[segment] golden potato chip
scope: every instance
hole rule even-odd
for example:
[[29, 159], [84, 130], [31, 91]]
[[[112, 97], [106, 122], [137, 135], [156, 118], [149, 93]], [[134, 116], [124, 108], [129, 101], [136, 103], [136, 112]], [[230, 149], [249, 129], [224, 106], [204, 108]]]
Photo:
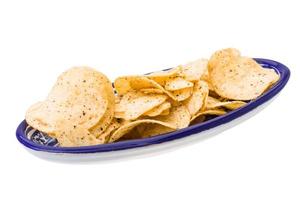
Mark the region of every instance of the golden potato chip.
[[201, 81], [196, 82], [193, 89], [193, 93], [191, 97], [184, 102], [185, 106], [188, 108], [189, 112], [191, 115], [192, 116], [194, 115], [204, 107], [205, 107], [206, 100], [208, 96], [209, 91], [208, 86], [206, 82], [199, 80]]
[[188, 126], [191, 118], [190, 114], [187, 108], [183, 105], [178, 105], [180, 106], [175, 106], [170, 109], [170, 111], [169, 115], [163, 116], [158, 116], [153, 119], [164, 122], [172, 125], [178, 129], [184, 128]]
[[109, 140], [109, 142], [113, 142], [118, 140], [122, 137], [128, 133], [134, 128], [137, 126], [150, 123], [158, 124], [162, 124], [160, 125], [165, 126], [175, 130], [176, 128], [176, 127], [170, 124], [156, 120], [150, 119], [140, 119], [142, 120], [138, 120], [131, 122], [130, 122], [124, 125], [119, 128], [114, 132], [112, 134]]
[[[97, 137], [103, 133], [111, 123], [112, 120], [114, 116], [115, 108], [115, 102], [119, 100], [117, 99], [116, 101], [116, 97], [114, 93], [110, 88], [111, 88], [111, 84], [110, 83], [109, 88], [106, 88], [107, 94], [107, 103], [108, 101], [107, 109], [105, 113], [101, 119], [94, 127], [90, 128], [90, 132], [96, 136]], [[105, 86], [108, 87], [108, 86], [109, 85]]]
[[171, 108], [171, 103], [169, 102], [165, 102], [155, 107], [142, 115], [146, 116], [153, 117], [160, 115], [161, 115], [161, 113], [165, 112], [163, 111], [169, 110], [170, 106]]
[[117, 92], [120, 95], [126, 94], [128, 92], [132, 90], [138, 90], [138, 91], [142, 89], [153, 89], [153, 88], [161, 90], [163, 93], [168, 95], [168, 96], [174, 100], [176, 100], [176, 97], [170, 92], [166, 90], [160, 85], [156, 82], [145, 76], [123, 76], [125, 77], [120, 77], [115, 80], [114, 85]]
[[220, 107], [224, 107], [228, 109], [233, 110], [241, 107], [245, 105], [246, 103], [247, 102], [239, 101], [228, 101], [222, 102], [215, 98], [209, 96], [207, 100], [206, 109], [212, 109]]
[[279, 79], [279, 75], [272, 69], [267, 69], [262, 67], [254, 60], [250, 58], [240, 56], [239, 50], [234, 49], [226, 49], [215, 52], [212, 56], [209, 61], [208, 67], [210, 76], [210, 81], [213, 87], [215, 92], [222, 97], [229, 99], [238, 100], [251, 100], [256, 98], [262, 94], [269, 86], [273, 84]]
[[165, 88], [167, 90], [172, 91], [188, 88], [193, 87], [194, 84], [191, 82], [184, 79], [180, 77], [174, 77], [176, 78], [171, 78], [166, 81]]
[[165, 85], [166, 81], [170, 78], [175, 77], [180, 73], [181, 68], [180, 66], [178, 67], [167, 70], [155, 72], [151, 73], [147, 75], [146, 76], [152, 80], [153, 80], [159, 84], [161, 85]]
[[[160, 124], [145, 124], [142, 126], [137, 126], [136, 129], [137, 133], [135, 133], [131, 139], [145, 138], [146, 138], [150, 137], [167, 133], [174, 131], [175, 129], [165, 126], [164, 126]], [[134, 137], [135, 135], [135, 138]]]
[[194, 116], [192, 117], [190, 121], [192, 122], [193, 121], [199, 117], [201, 116], [208, 115], [222, 115], [226, 114], [226, 110], [225, 112], [223, 109], [211, 109], [213, 110], [208, 110], [199, 112]]
[[[75, 127], [71, 126], [73, 127], [64, 126], [63, 129], [57, 130], [56, 134], [55, 132], [55, 137], [58, 141], [60, 145], [61, 146], [65, 147], [80, 146], [84, 146], [95, 145], [100, 144], [100, 141], [92, 134], [85, 128], [80, 126]], [[54, 136], [52, 135], [51, 135], [52, 137]]]
[[167, 115], [170, 113], [170, 109], [167, 109], [163, 111], [160, 115], [164, 115], [162, 116]]
[[165, 93], [161, 90], [156, 88], [144, 88], [146, 89], [142, 89], [138, 90], [140, 91], [147, 94], [153, 94], [151, 93], [157, 94], [161, 94]]
[[133, 120], [139, 117], [145, 113], [156, 107], [163, 103], [167, 99], [167, 95], [157, 94], [145, 94], [141, 92], [134, 91], [130, 91], [123, 96], [119, 104], [120, 105], [116, 105], [116, 116], [118, 112], [124, 113], [124, 119], [129, 120]]
[[107, 127], [105, 131], [100, 134], [102, 135], [99, 135], [98, 139], [100, 140], [101, 144], [107, 143], [108, 142], [112, 132], [119, 128], [121, 126], [121, 122], [115, 118], [111, 121], [111, 122], [109, 126]]
[[[78, 134], [77, 129], [87, 129], [82, 132], [88, 134], [86, 137], [92, 144], [93, 136], [89, 136], [88, 129], [95, 126], [102, 118], [108, 107], [108, 94], [113, 91], [112, 86], [108, 79], [101, 73], [87, 67], [75, 67], [63, 73], [58, 79], [56, 83], [53, 87], [46, 100], [41, 103], [36, 104], [29, 108], [26, 114], [26, 120], [29, 125], [45, 133], [50, 133], [58, 138], [71, 137], [75, 137], [70, 133]], [[74, 145], [83, 145], [89, 142], [81, 142], [75, 138], [73, 139]], [[61, 132], [69, 133], [66, 136], [60, 137]]]
[[178, 90], [172, 92], [172, 94], [175, 98], [176, 101], [183, 101], [187, 99], [192, 95], [193, 89], [194, 88], [187, 88]]
[[199, 59], [192, 62], [188, 63], [181, 68], [181, 73], [186, 80], [189, 81], [196, 81], [200, 80], [200, 79], [205, 73], [207, 69], [208, 60], [206, 59]]

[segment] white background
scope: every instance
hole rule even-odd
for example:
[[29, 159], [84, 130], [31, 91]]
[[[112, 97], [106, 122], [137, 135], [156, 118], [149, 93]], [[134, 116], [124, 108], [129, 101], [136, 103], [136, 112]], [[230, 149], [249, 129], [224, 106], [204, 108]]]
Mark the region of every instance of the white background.
[[[300, 64], [299, 51], [300, 42], [299, 22], [300, 16], [297, 1], [186, 1], [61, 1], [4, 1], [0, 0], [0, 43], [1, 95], [0, 188], [0, 199], [54, 199], [179, 199], [300, 199], [300, 153], [299, 108], [299, 68]], [[184, 148], [150, 157], [112, 162], [83, 164], [64, 164], [46, 161], [35, 157], [27, 152], [15, 139], [15, 130], [19, 122], [23, 120], [26, 109], [33, 103], [44, 98], [59, 74], [73, 65], [88, 65], [94, 67], [109, 76], [112, 80], [119, 75], [132, 74], [139, 74], [178, 65], [200, 57], [209, 57], [215, 50], [227, 47], [235, 47], [241, 50], [244, 55], [274, 59], [289, 66], [293, 74], [287, 86], [273, 103], [259, 114], [243, 123], [214, 137]]]

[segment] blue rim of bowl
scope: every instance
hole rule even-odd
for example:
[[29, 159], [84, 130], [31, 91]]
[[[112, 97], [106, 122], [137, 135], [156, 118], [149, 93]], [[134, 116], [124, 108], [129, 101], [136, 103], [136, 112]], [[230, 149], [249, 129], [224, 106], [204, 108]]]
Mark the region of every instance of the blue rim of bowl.
[[91, 146], [73, 147], [59, 147], [47, 146], [35, 143], [27, 138], [25, 134], [25, 130], [27, 125], [26, 121], [24, 120], [20, 123], [16, 131], [16, 136], [19, 142], [25, 146], [33, 150], [40, 151], [55, 153], [70, 153], [74, 154], [81, 153], [95, 153], [115, 151], [129, 149], [151, 145], [166, 142], [185, 137], [190, 135], [197, 134], [201, 134], [201, 132], [221, 125], [229, 122], [249, 112], [255, 108], [261, 105], [269, 100], [281, 91], [288, 81], [290, 76], [290, 70], [284, 65], [276, 61], [260, 58], [253, 58], [261, 65], [266, 68], [271, 68], [275, 70], [279, 75], [280, 73], [280, 78], [277, 83], [272, 86], [269, 90], [255, 100], [249, 102], [245, 106], [221, 116], [219, 116], [199, 124], [192, 125], [186, 128], [165, 134], [143, 139], [137, 139], [107, 144], [95, 145]]

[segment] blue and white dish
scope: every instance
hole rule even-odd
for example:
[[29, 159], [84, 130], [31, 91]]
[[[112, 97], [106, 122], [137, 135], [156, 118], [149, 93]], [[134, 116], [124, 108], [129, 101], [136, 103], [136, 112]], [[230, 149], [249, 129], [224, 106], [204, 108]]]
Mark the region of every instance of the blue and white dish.
[[174, 148], [195, 142], [221, 132], [247, 119], [255, 114], [271, 102], [284, 87], [288, 81], [290, 76], [290, 71], [286, 66], [278, 62], [272, 60], [257, 58], [254, 59], [265, 68], [273, 68], [280, 76], [278, 82], [262, 95], [255, 100], [251, 101], [241, 108], [234, 110], [224, 115], [216, 117], [202, 123], [189, 126], [189, 127], [165, 134], [143, 139], [138, 139], [106, 144], [90, 146], [76, 147], [60, 147], [57, 140], [27, 125], [25, 120], [21, 122], [16, 131], [16, 136], [20, 143], [24, 145], [31, 152], [41, 157], [58, 160], [68, 160], [72, 161], [77, 160], [81, 161], [84, 160], [105, 159], [125, 157], [133, 155], [139, 155], [149, 153], [153, 153]]

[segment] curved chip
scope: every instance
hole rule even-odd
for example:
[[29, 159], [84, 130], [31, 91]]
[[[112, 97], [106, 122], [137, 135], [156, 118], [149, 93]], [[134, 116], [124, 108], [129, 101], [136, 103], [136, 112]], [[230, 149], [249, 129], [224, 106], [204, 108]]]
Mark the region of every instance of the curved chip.
[[192, 122], [193, 121], [199, 117], [207, 115], [222, 115], [227, 114], [225, 113], [227, 112], [222, 109], [211, 109], [213, 110], [208, 110], [200, 112], [198, 112], [195, 116], [194, 115], [190, 121]]
[[[60, 76], [50, 92], [46, 100], [40, 103], [36, 104], [29, 108], [26, 114], [26, 120], [29, 125], [41, 131], [52, 135], [57, 138], [61, 138], [72, 137], [71, 141], [78, 146], [88, 144], [88, 143], [93, 144], [98, 142], [97, 140], [93, 141], [93, 137], [88, 130], [96, 125], [102, 118], [105, 114], [109, 105], [108, 98], [109, 93], [113, 92], [112, 85], [105, 75], [93, 69], [86, 67], [74, 67], [65, 72]], [[81, 132], [87, 134], [85, 139], [90, 141], [82, 142], [75, 138], [78, 129], [85, 131]], [[59, 136], [63, 134], [66, 136]]]
[[138, 90], [138, 91], [142, 89], [153, 89], [153, 88], [161, 90], [164, 94], [166, 94], [171, 98], [174, 100], [177, 100], [175, 96], [170, 92], [166, 90], [159, 84], [153, 80], [145, 76], [124, 76], [116, 79], [114, 83], [115, 88], [118, 94], [119, 95], [123, 95], [132, 90]]
[[170, 79], [166, 81], [165, 88], [167, 90], [172, 91], [188, 88], [193, 87], [194, 84], [191, 82], [184, 79], [180, 77], [176, 77], [174, 78], [170, 78]]
[[196, 82], [193, 89], [193, 93], [191, 97], [184, 102], [185, 106], [188, 108], [189, 112], [191, 115], [192, 116], [194, 115], [203, 108], [205, 107], [207, 97], [208, 97], [209, 90], [208, 85], [206, 82], [202, 81], [197, 81], [199, 82]]
[[165, 93], [161, 90], [156, 88], [144, 88], [146, 89], [142, 89], [138, 90], [140, 91], [147, 94], [153, 94], [151, 93], [157, 94], [161, 94]]
[[183, 89], [177, 90], [172, 92], [172, 94], [174, 97], [176, 101], [183, 101], [187, 99], [192, 95], [193, 89], [194, 88], [185, 88]]
[[239, 101], [223, 101], [225, 102], [220, 101], [217, 99], [209, 96], [207, 100], [206, 109], [212, 109], [220, 107], [224, 107], [228, 109], [233, 110], [237, 109], [245, 105], [246, 103], [247, 102]]
[[153, 80], [159, 84], [161, 85], [165, 85], [167, 80], [173, 77], [175, 77], [180, 73], [181, 69], [180, 65], [179, 67], [169, 69], [169, 70], [160, 71], [151, 73], [147, 75], [146, 76], [152, 80]]
[[222, 97], [229, 99], [238, 100], [251, 100], [256, 98], [262, 94], [265, 90], [273, 84], [279, 79], [279, 75], [272, 69], [267, 69], [262, 67], [252, 59], [250, 58], [240, 56], [239, 50], [233, 49], [225, 49], [216, 52], [213, 54], [209, 61], [208, 67], [210, 76], [210, 80], [215, 92]]
[[171, 103], [169, 102], [166, 102], [162, 103], [162, 104], [158, 106], [143, 114], [145, 116], [154, 117], [160, 115], [165, 111], [167, 111], [163, 114], [165, 115], [168, 110], [170, 109], [171, 105]]
[[128, 133], [134, 128], [139, 125], [151, 123], [156, 124], [160, 124], [160, 125], [168, 127], [173, 130], [176, 130], [176, 127], [168, 123], [162, 122], [157, 120], [149, 119], [144, 119], [140, 120], [137, 120], [133, 122], [130, 122], [124, 125], [119, 128], [114, 132], [112, 134], [109, 140], [109, 142], [113, 142], [118, 140], [122, 137]]
[[108, 142], [110, 137], [112, 133], [113, 132], [117, 129], [122, 125], [121, 121], [120, 121], [115, 118], [113, 118], [113, 119], [109, 125], [106, 129], [106, 130], [101, 133], [98, 138], [101, 144], [107, 143]]
[[[145, 94], [141, 92], [134, 91], [130, 91], [123, 96], [120, 102], [116, 107], [116, 116], [126, 119], [127, 120], [132, 120], [136, 119], [145, 113], [158, 106], [162, 104], [167, 98], [167, 96], [162, 94]], [[123, 113], [123, 116], [123, 118], [122, 115], [119, 113]]]
[[170, 113], [168, 115], [164, 116], [158, 116], [153, 119], [164, 122], [172, 125], [178, 129], [184, 128], [188, 126], [190, 121], [191, 116], [187, 108], [183, 105], [178, 105], [180, 106], [175, 106], [170, 109]]
[[199, 59], [192, 62], [188, 63], [181, 67], [181, 73], [184, 77], [186, 80], [191, 81], [198, 81], [206, 71], [207, 69], [208, 60], [206, 59]]

